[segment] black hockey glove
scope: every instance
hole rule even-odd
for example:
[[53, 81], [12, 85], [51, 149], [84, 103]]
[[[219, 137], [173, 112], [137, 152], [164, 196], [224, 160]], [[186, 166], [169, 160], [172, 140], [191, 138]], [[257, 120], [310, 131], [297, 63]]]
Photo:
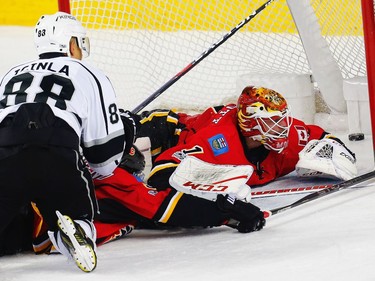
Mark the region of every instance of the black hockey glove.
[[145, 158], [142, 152], [138, 150], [138, 148], [134, 145], [133, 145], [129, 153], [124, 152], [119, 167], [122, 168], [130, 173], [135, 174], [133, 175], [138, 175], [142, 174], [145, 168]]
[[129, 111], [121, 109], [120, 110], [120, 116], [123, 123], [125, 134], [126, 145], [125, 150], [126, 153], [129, 153], [134, 142], [135, 141], [137, 132], [140, 126], [140, 118], [138, 115], [134, 114]]
[[230, 218], [226, 225], [233, 228], [237, 229], [240, 233], [246, 233], [261, 230], [265, 226], [266, 222], [263, 212], [255, 205], [238, 200], [228, 195], [218, 195], [216, 202], [220, 210], [229, 214]]

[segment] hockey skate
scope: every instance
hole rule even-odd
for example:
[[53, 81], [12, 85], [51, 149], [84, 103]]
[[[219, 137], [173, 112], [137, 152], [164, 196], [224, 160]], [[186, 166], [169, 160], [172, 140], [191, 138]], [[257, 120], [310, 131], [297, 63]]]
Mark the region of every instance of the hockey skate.
[[[58, 218], [57, 225], [58, 223], [60, 238], [59, 240], [55, 235], [55, 242], [57, 242], [57, 245], [54, 243], [62, 254], [66, 255], [70, 255], [76, 264], [81, 270], [85, 272], [89, 272], [93, 271], [96, 267], [97, 263], [97, 258], [95, 250], [95, 235], [94, 235], [93, 239], [89, 237], [85, 234], [90, 231], [95, 234], [95, 229], [91, 228], [90, 224], [83, 221], [73, 221], [69, 216], [63, 215], [58, 211], [55, 212]], [[90, 229], [85, 232], [84, 228], [87, 227], [82, 227], [85, 223]], [[59, 244], [60, 240], [63, 245]]]

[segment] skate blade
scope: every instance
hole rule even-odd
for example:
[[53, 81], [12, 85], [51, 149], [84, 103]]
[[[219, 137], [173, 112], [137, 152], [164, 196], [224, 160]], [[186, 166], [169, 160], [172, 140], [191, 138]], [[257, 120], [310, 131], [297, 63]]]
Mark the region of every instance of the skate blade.
[[82, 271], [87, 272], [91, 272], [96, 268], [97, 260], [96, 254], [92, 246], [86, 242], [81, 241], [81, 245], [77, 240], [77, 238], [74, 234], [76, 233], [76, 229], [72, 219], [68, 216], [62, 215], [59, 211], [55, 211], [58, 218], [58, 225], [61, 231], [67, 235], [71, 242], [74, 248], [72, 252], [71, 251], [72, 257], [76, 264]]

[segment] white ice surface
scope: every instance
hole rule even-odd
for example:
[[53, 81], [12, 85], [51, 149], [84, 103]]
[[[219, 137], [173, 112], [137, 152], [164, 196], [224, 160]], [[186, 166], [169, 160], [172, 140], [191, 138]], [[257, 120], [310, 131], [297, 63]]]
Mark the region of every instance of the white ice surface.
[[[32, 254], [22, 254], [0, 258], [0, 281], [28, 281], [32, 280], [45, 281], [88, 280], [92, 281], [115, 280], [175, 281], [186, 280], [243, 280], [266, 281], [273, 280], [306, 281], [311, 280], [348, 281], [375, 280], [375, 181], [369, 181], [359, 187], [343, 190], [271, 217], [267, 221], [267, 225], [262, 231], [248, 234], [241, 234], [227, 227], [220, 227], [208, 229], [145, 230], [137, 230], [124, 239], [99, 247], [98, 252], [98, 266], [94, 272], [87, 274], [82, 272], [71, 262], [61, 255], [39, 256]], [[32, 44], [21, 28], [10, 28], [1, 27], [0, 45], [2, 49], [0, 70], [2, 75], [11, 65], [33, 58]], [[345, 133], [337, 133], [357, 155], [359, 172], [363, 173], [374, 169], [374, 153], [370, 135], [366, 136], [366, 140], [358, 142], [348, 142]], [[283, 200], [283, 196], [271, 200]]]

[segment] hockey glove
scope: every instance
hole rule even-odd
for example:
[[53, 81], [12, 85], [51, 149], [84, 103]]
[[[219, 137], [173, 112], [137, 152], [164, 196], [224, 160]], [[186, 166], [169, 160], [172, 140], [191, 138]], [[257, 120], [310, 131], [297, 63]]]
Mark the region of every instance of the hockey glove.
[[143, 180], [144, 178], [143, 170], [144, 172], [146, 161], [145, 163], [145, 158], [142, 152], [134, 145], [131, 148], [129, 153], [124, 152], [120, 162], [119, 167], [123, 169]]
[[351, 155], [354, 160], [355, 161], [356, 161], [356, 157], [355, 153], [350, 150], [345, 144], [345, 143], [338, 138], [332, 135], [328, 134], [329, 135], [325, 135], [324, 139], [325, 138], [334, 140], [344, 147], [345, 150]]
[[348, 149], [339, 139], [326, 137], [320, 140], [311, 140], [299, 154], [299, 160], [296, 166], [296, 171], [299, 176], [304, 177], [308, 176], [331, 177], [345, 180], [349, 180], [357, 175], [356, 159], [355, 154]]
[[218, 195], [216, 200], [218, 207], [220, 210], [229, 214], [230, 218], [226, 225], [233, 228], [237, 229], [240, 233], [246, 233], [260, 230], [265, 226], [266, 222], [263, 212], [256, 206], [252, 204], [237, 200], [233, 197], [229, 195]]
[[126, 144], [125, 149], [125, 153], [129, 153], [131, 149], [136, 138], [136, 135], [140, 125], [139, 120], [140, 122], [140, 117], [137, 115], [125, 110], [121, 109], [120, 110], [120, 116], [124, 127]]

